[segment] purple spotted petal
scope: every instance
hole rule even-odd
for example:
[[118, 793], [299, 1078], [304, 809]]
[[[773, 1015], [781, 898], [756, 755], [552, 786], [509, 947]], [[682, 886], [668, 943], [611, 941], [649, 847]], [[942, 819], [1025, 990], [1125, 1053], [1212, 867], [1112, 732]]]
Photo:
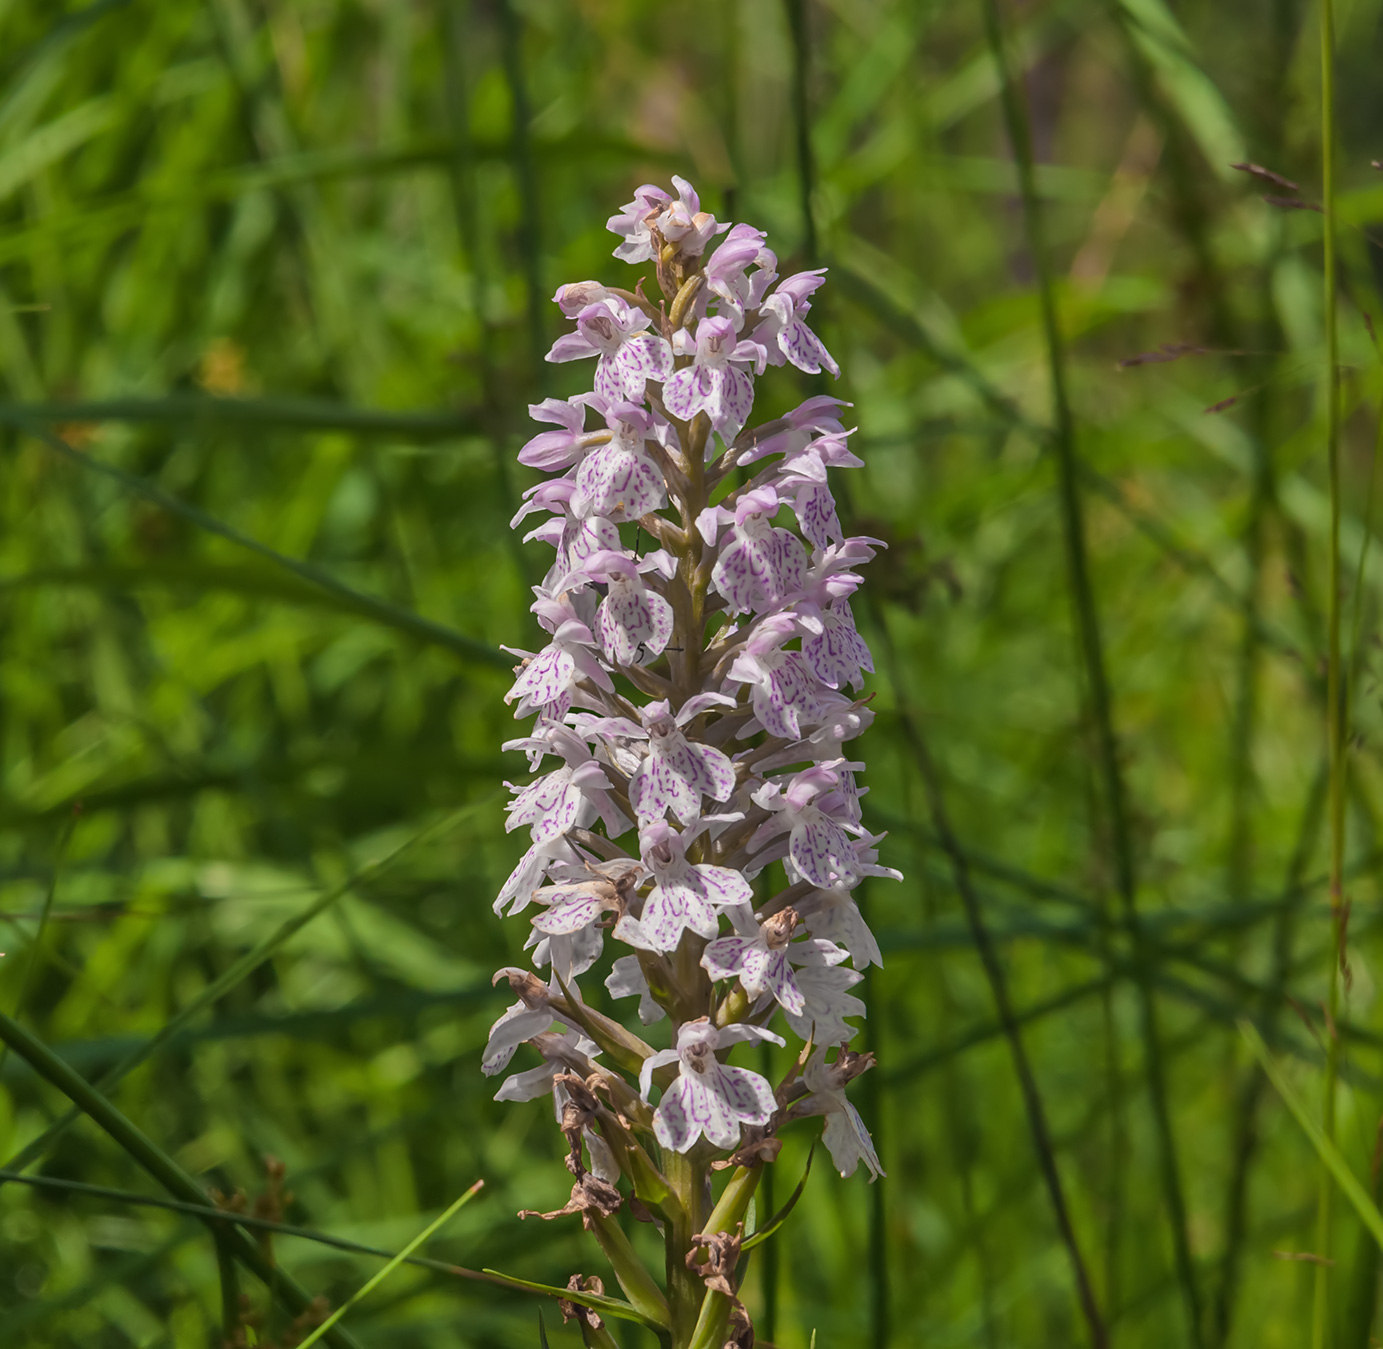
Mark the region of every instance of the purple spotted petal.
[[753, 406], [754, 391], [752, 379], [748, 373], [734, 366], [727, 365], [711, 371], [711, 389], [705, 401], [705, 407], [713, 426], [727, 442], [735, 437], [747, 421]]
[[663, 386], [663, 404], [671, 415], [688, 422], [704, 407], [713, 387], [710, 369], [701, 365], [695, 365], [675, 372]]
[[719, 930], [715, 912], [703, 891], [704, 886], [693, 876], [684, 881], [669, 878], [654, 888], [645, 904], [640, 923], [641, 933], [654, 949], [670, 953], [678, 947], [683, 930], [689, 927], [706, 938], [714, 938]]
[[609, 593], [601, 603], [597, 615], [597, 628], [602, 649], [609, 660], [625, 665], [643, 665], [654, 659], [664, 650], [672, 634], [673, 612], [670, 604], [660, 595], [619, 577], [611, 580]]
[[844, 536], [834, 499], [829, 489], [825, 485], [811, 484], [800, 489], [795, 500], [795, 512], [804, 536], [817, 548], [824, 549], [833, 541], [843, 542]]
[[516, 798], [506, 824], [507, 832], [523, 824], [532, 824], [534, 843], [547, 842], [564, 834], [575, 825], [583, 800], [581, 791], [571, 783], [571, 769], [560, 769], [526, 787]]
[[612, 372], [620, 383], [623, 400], [638, 404], [644, 401], [646, 380], [664, 382], [672, 375], [674, 367], [671, 347], [665, 339], [651, 334], [642, 334], [625, 342], [610, 360]]
[[873, 671], [872, 659], [867, 646], [856, 630], [851, 612], [847, 604], [842, 602], [821, 614], [822, 632], [803, 639], [802, 655], [814, 675], [830, 688], [839, 689], [847, 683], [858, 687], [861, 668]]
[[665, 1093], [654, 1115], [654, 1129], [656, 1138], [662, 1147], [679, 1153], [688, 1151], [701, 1133], [700, 1127], [694, 1127], [688, 1113], [683, 1104], [679, 1081]]
[[687, 742], [687, 752], [695, 763], [695, 773], [688, 778], [703, 794], [720, 803], [729, 801], [735, 790], [736, 778], [734, 765], [727, 755], [714, 747], [694, 742]]
[[753, 541], [740, 539], [728, 545], [721, 553], [713, 569], [712, 578], [715, 589], [725, 599], [729, 613], [734, 614], [751, 611], [768, 592], [768, 563], [760, 551], [752, 546]]
[[532, 920], [534, 928], [548, 935], [567, 935], [580, 931], [598, 920], [604, 911], [601, 901], [591, 897], [581, 897], [552, 906]]
[[779, 346], [789, 361], [798, 368], [809, 373], [819, 373], [824, 365], [833, 375], [839, 376], [839, 367], [821, 342], [800, 318], [794, 316], [785, 326], [778, 338]]
[[788, 596], [801, 590], [805, 582], [807, 558], [801, 543], [789, 530], [773, 529], [761, 536], [742, 536], [725, 548], [713, 569], [712, 578], [717, 591], [725, 598], [731, 613], [750, 611], [760, 612], [776, 606]]
[[621, 545], [618, 530], [610, 520], [594, 516], [588, 518], [567, 518], [558, 547], [558, 562], [563, 575], [574, 570], [596, 553], [602, 551], [620, 551]]
[[766, 676], [764, 682], [754, 685], [751, 696], [751, 703], [758, 719], [770, 734], [793, 740], [801, 737], [801, 719], [815, 720], [821, 716], [821, 710], [815, 694], [815, 683], [799, 652], [768, 652], [760, 661]]
[[652, 738], [649, 753], [630, 784], [631, 801], [639, 818], [645, 820], [661, 818], [670, 809], [683, 824], [689, 824], [700, 815], [702, 794], [718, 802], [727, 801], [733, 793], [735, 780], [733, 764], [723, 752], [685, 739], [681, 734]]
[[728, 936], [710, 942], [704, 952], [700, 963], [714, 980], [739, 977], [744, 961], [746, 951], [756, 946], [756, 939]]
[[511, 701], [517, 697], [527, 698], [536, 706], [544, 706], [555, 701], [564, 694], [572, 682], [575, 674], [575, 662], [571, 653], [562, 646], [550, 645], [532, 659], [517, 679], [506, 700]]
[[839, 825], [814, 810], [791, 830], [789, 855], [803, 877], [823, 889], [837, 887], [850, 888], [859, 882], [858, 861], [849, 837]]
[[632, 520], [661, 508], [666, 502], [664, 479], [653, 461], [642, 451], [609, 444], [596, 449], [583, 460], [577, 471], [571, 506], [572, 514], [579, 516], [602, 516], [614, 521]]
[[765, 1124], [777, 1107], [771, 1086], [761, 1075], [745, 1069], [720, 1065], [719, 1072], [724, 1099], [741, 1121], [751, 1124]]
[[[698, 880], [700, 888], [711, 902], [725, 909], [753, 902], [753, 887], [738, 870], [705, 864], [697, 864], [691, 868]], [[701, 934], [710, 937], [715, 937], [715, 930]]]
[[[762, 986], [768, 990], [779, 1004], [790, 1014], [799, 1015], [805, 1010], [805, 999], [785, 951], [778, 951], [765, 965], [762, 977]], [[746, 983], [746, 991], [751, 991]]]

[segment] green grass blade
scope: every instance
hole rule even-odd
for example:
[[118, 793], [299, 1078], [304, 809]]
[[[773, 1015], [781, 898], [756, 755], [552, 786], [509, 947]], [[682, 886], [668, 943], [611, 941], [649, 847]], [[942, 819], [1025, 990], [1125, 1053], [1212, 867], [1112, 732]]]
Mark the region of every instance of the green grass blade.
[[45, 444], [49, 449], [86, 470], [110, 478], [126, 490], [208, 532], [252, 552], [339, 599], [363, 615], [422, 640], [445, 647], [470, 662], [511, 670], [513, 659], [497, 649], [426, 618], [349, 587], [316, 565], [289, 557], [164, 491], [158, 485], [116, 467], [90, 458], [44, 428], [0, 407], [0, 423], [11, 425]]
[[[172, 1038], [203, 1009], [213, 1004], [272, 957], [286, 942], [356, 886], [378, 876], [422, 843], [441, 835], [471, 815], [491, 806], [497, 796], [493, 793], [482, 800], [459, 809], [410, 838], [379, 859], [365, 865], [336, 887], [328, 890], [234, 962], [135, 1051], [99, 1079], [98, 1088], [105, 1092]], [[78, 1109], [60, 1118], [7, 1163], [7, 1170], [23, 1169], [43, 1154], [55, 1139], [81, 1115]]]
[[[64, 1094], [80, 1112], [100, 1127], [139, 1165], [173, 1195], [189, 1203], [203, 1204], [206, 1197], [200, 1186], [173, 1159], [142, 1132], [102, 1094], [12, 1018], [0, 1012], [0, 1038], [34, 1070]], [[312, 1296], [288, 1274], [271, 1264], [259, 1247], [241, 1231], [226, 1232], [223, 1224], [208, 1220], [209, 1231], [243, 1265], [256, 1275], [291, 1312], [298, 1315], [312, 1306]], [[338, 1330], [332, 1330], [330, 1342], [338, 1349], [358, 1349], [353, 1338]]]
[[636, 1323], [656, 1331], [658, 1327], [655, 1322], [624, 1301], [584, 1291], [562, 1288], [517, 1278], [488, 1268], [482, 1271], [499, 1285], [541, 1296], [565, 1300], [615, 1318]]
[[1375, 1241], [1383, 1245], [1383, 1215], [1338, 1148], [1308, 1111], [1287, 1080], [1279, 1065], [1273, 1058], [1255, 1026], [1245, 1018], [1239, 1021], [1240, 1032], [1270, 1081], [1313, 1146], [1325, 1170], [1351, 1205]]
[[329, 1334], [349, 1309], [363, 1299], [411, 1256], [424, 1243], [454, 1217], [456, 1213], [473, 1199], [483, 1186], [484, 1181], [477, 1181], [437, 1218], [425, 1228], [397, 1255], [363, 1285], [324, 1322], [310, 1333], [300, 1344], [300, 1349], [308, 1349]]

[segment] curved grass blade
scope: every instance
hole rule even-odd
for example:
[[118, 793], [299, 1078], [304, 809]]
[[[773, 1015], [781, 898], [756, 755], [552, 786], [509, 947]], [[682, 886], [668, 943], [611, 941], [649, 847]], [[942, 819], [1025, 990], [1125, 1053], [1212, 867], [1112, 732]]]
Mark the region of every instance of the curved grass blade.
[[656, 1332], [659, 1328], [656, 1323], [628, 1303], [621, 1300], [583, 1291], [556, 1287], [514, 1277], [488, 1268], [481, 1271], [500, 1285], [543, 1296], [565, 1300], [615, 1318], [636, 1323]]
[[154, 483], [83, 454], [56, 435], [9, 408], [0, 405], [0, 424], [7, 424], [40, 441], [49, 449], [82, 468], [113, 480], [128, 491], [206, 531], [260, 556], [304, 581], [337, 597], [354, 611], [424, 641], [446, 647], [467, 660], [507, 670], [512, 668], [512, 658], [483, 642], [373, 596], [355, 590], [316, 565], [289, 557], [163, 490]]
[[479, 418], [467, 412], [446, 410], [399, 412], [353, 406], [327, 400], [284, 397], [269, 398], [223, 397], [201, 394], [170, 394], [155, 398], [115, 398], [90, 401], [0, 404], [0, 411], [30, 421], [72, 424], [110, 422], [147, 425], [184, 424], [243, 426], [301, 431], [343, 432], [356, 435], [406, 436], [415, 440], [437, 440], [484, 433]]
[[1297, 1096], [1257, 1030], [1246, 1018], [1238, 1022], [1241, 1033], [1269, 1079], [1315, 1149], [1324, 1168], [1332, 1177], [1376, 1242], [1383, 1244], [1383, 1215], [1338, 1148], [1308, 1111]]
[[803, 1175], [784, 1205], [764, 1226], [755, 1231], [753, 1235], [745, 1240], [741, 1247], [741, 1251], [748, 1251], [767, 1240], [782, 1226], [803, 1194], [813, 1164], [817, 1143], [813, 1141]]
[[[96, 1123], [138, 1164], [171, 1193], [189, 1203], [203, 1203], [205, 1195], [195, 1180], [105, 1097], [33, 1035], [7, 1015], [0, 1013], [0, 1038], [37, 1073], [71, 1100], [78, 1111]], [[257, 1244], [239, 1229], [227, 1233], [224, 1224], [208, 1220], [208, 1231], [227, 1253], [257, 1276], [295, 1316], [312, 1306], [312, 1296], [287, 1273], [271, 1263]], [[332, 1328], [329, 1341], [338, 1349], [358, 1349], [355, 1340], [342, 1330]]]
[[329, 1334], [349, 1309], [365, 1297], [440, 1229], [483, 1188], [484, 1180], [478, 1180], [436, 1219], [426, 1227], [397, 1255], [363, 1285], [323, 1323], [302, 1340], [299, 1349], [308, 1349]]
[[[368, 863], [339, 885], [327, 891], [236, 961], [143, 1044], [100, 1078], [96, 1090], [107, 1091], [164, 1044], [204, 1008], [218, 1000], [282, 948], [283, 944], [357, 885], [382, 873], [413, 848], [454, 826], [469, 815], [489, 806], [498, 794], [494, 793], [457, 811], [404, 842], [376, 862]], [[8, 1169], [23, 1169], [45, 1152], [48, 1146], [81, 1115], [80, 1109], [66, 1113], [8, 1162]]]

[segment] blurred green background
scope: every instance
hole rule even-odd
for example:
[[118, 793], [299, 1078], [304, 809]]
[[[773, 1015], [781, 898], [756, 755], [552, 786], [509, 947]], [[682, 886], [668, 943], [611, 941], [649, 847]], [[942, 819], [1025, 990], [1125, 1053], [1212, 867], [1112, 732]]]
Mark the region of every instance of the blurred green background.
[[[876, 1070], [856, 1088], [889, 1175], [874, 1188], [817, 1166], [792, 1221], [754, 1260], [745, 1293], [764, 1337], [792, 1349], [1074, 1345], [1087, 1337], [967, 895], [997, 950], [1083, 1259], [1117, 1345], [1299, 1346], [1308, 1326], [1312, 1251], [1318, 1168], [1312, 1149], [1246, 1051], [1235, 1019], [1252, 1017], [1302, 1096], [1317, 1109], [1329, 958], [1322, 771], [1326, 506], [1322, 428], [1321, 217], [1229, 165], [1252, 159], [1320, 194], [1316, 10], [1298, 0], [1027, 0], [1004, 11], [1027, 97], [1074, 420], [1093, 616], [1108, 669], [1123, 805], [1112, 798], [1060, 499], [1035, 270], [979, 0], [104, 0], [82, 4], [6, 0], [0, 22], [0, 1003], [206, 1187], [262, 1193], [267, 1155], [286, 1164], [287, 1220], [396, 1251], [478, 1177], [487, 1187], [427, 1252], [550, 1282], [603, 1268], [574, 1221], [519, 1225], [514, 1211], [563, 1201], [562, 1145], [545, 1105], [497, 1106], [477, 1064], [488, 1026], [506, 1003], [489, 973], [520, 958], [521, 930], [489, 907], [522, 842], [502, 832], [503, 777], [521, 777], [500, 643], [532, 646], [527, 590], [544, 560], [510, 535], [528, 401], [581, 388], [582, 368], [544, 366], [561, 281], [624, 281], [603, 223], [639, 183], [686, 174], [718, 215], [765, 226], [785, 263], [833, 268], [813, 319], [840, 363], [867, 468], [847, 483], [853, 528], [889, 541], [857, 612], [878, 661], [865, 810], [905, 883], [869, 882], [863, 899], [886, 954], [867, 986]], [[1379, 0], [1354, 0], [1340, 11], [1346, 632], [1351, 665], [1350, 941], [1339, 1140], [1367, 1184], [1383, 1096], [1376, 998], [1381, 550], [1366, 555], [1379, 373], [1371, 332], [1383, 221]], [[45, 1349], [216, 1344], [222, 1316], [215, 1246], [194, 1217], [14, 1182], [0, 1188], [0, 1341]], [[361, 1345], [536, 1346], [536, 1304], [426, 1270], [401, 1270], [347, 1319]], [[126, 1151], [84, 1117], [22, 1160], [30, 1173], [160, 1195]], [[1338, 1345], [1368, 1345], [1378, 1256], [1340, 1202], [1331, 1289]], [[0, 1146], [11, 1164], [68, 1106], [15, 1052], [0, 1062]], [[380, 1262], [281, 1237], [274, 1255], [310, 1291], [341, 1302]], [[786, 370], [760, 384], [761, 415], [818, 390]], [[287, 1319], [244, 1277], [264, 1335], [279, 1343]], [[779, 1203], [806, 1161], [798, 1136], [778, 1169]], [[577, 1343], [547, 1310], [552, 1345]]]

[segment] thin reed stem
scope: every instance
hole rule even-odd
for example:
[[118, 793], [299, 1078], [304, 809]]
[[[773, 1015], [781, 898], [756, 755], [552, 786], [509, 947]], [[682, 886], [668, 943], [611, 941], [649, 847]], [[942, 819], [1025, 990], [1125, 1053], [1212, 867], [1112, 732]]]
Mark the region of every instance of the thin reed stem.
[[521, 206], [517, 229], [524, 276], [530, 369], [534, 388], [541, 389], [545, 381], [544, 347], [545, 303], [541, 273], [541, 240], [538, 233], [540, 217], [537, 176], [533, 158], [530, 103], [523, 59], [523, 20], [510, 0], [497, 0], [504, 73], [511, 101], [512, 129], [510, 147], [511, 162]]
[[800, 214], [803, 227], [803, 252], [810, 266], [818, 256], [818, 244], [812, 205], [814, 185], [814, 169], [811, 145], [808, 100], [809, 49], [807, 26], [806, 0], [785, 0], [793, 51], [792, 87]]
[[[1322, 201], [1324, 216], [1324, 319], [1327, 361], [1326, 378], [1326, 441], [1329, 500], [1329, 542], [1327, 612], [1328, 648], [1326, 710], [1329, 774], [1328, 792], [1331, 928], [1327, 1039], [1322, 1125], [1326, 1141], [1334, 1144], [1339, 1056], [1338, 1021], [1344, 911], [1343, 883], [1346, 796], [1345, 693], [1342, 684], [1340, 520], [1341, 516], [1339, 394], [1335, 178], [1335, 41], [1333, 0], [1320, 0]], [[1311, 1349], [1324, 1349], [1329, 1335], [1334, 1178], [1323, 1164], [1321, 1171], [1315, 1252], [1322, 1260], [1315, 1268]]]
[[934, 829], [950, 862], [955, 886], [961, 898], [971, 938], [982, 965], [1019, 1082], [1029, 1129], [1062, 1241], [1072, 1268], [1078, 1298], [1093, 1349], [1107, 1349], [1108, 1333], [1070, 1215], [1043, 1103], [1010, 998], [1007, 978], [984, 917], [980, 899], [972, 881], [968, 859], [953, 831], [946, 806], [941, 778], [919, 724], [906, 704], [899, 663], [888, 627], [871, 598], [878, 643], [884, 653], [900, 708], [900, 718], [908, 746], [921, 776]]
[[1200, 1306], [1160, 1045], [1156, 1001], [1138, 914], [1135, 863], [1099, 619], [1090, 578], [1076, 451], [1074, 418], [1068, 394], [1053, 279], [1043, 237], [1027, 111], [1009, 64], [997, 0], [984, 0], [986, 34], [999, 76], [1002, 109], [1018, 173], [1026, 234], [1036, 277], [1052, 394], [1054, 421], [1052, 440], [1058, 467], [1058, 492], [1079, 643], [1095, 731], [1119, 895], [1133, 949], [1145, 1064], [1158, 1144], [1162, 1189], [1171, 1227], [1177, 1275], [1185, 1308], [1188, 1344], [1198, 1349], [1202, 1342]]

